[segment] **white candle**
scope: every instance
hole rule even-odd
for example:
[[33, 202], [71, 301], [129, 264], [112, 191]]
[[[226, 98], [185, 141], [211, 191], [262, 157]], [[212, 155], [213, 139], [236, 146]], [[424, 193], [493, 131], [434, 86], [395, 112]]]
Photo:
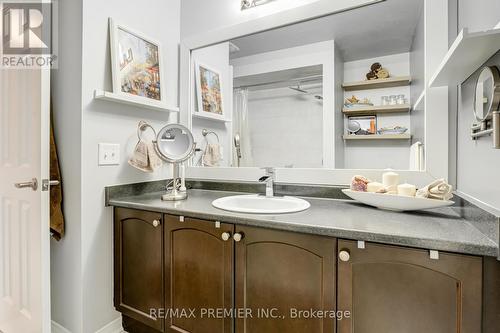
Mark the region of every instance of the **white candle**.
[[390, 194], [396, 194], [397, 192], [397, 186], [399, 183], [399, 174], [398, 174], [394, 172], [387, 172], [382, 175], [383, 183], [384, 187], [387, 189], [387, 193]]
[[382, 175], [383, 183], [383, 185], [387, 187], [393, 186], [397, 186], [399, 183], [399, 174], [398, 174], [394, 172], [387, 172]]
[[374, 192], [374, 193], [379, 191], [384, 188], [384, 185], [380, 183], [376, 182], [371, 182], [367, 184], [367, 192]]
[[397, 186], [397, 194], [402, 196], [406, 196], [413, 197], [416, 195], [416, 186], [411, 184], [402, 184]]

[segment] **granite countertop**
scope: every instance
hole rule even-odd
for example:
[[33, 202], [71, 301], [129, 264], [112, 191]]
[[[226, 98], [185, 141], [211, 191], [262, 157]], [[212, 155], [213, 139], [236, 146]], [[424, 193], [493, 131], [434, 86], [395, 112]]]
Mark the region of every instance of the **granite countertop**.
[[453, 208], [442, 208], [419, 212], [399, 213], [376, 209], [348, 200], [313, 198], [303, 198], [311, 203], [311, 208], [303, 212], [275, 215], [264, 215], [233, 213], [217, 209], [210, 204], [217, 198], [243, 193], [196, 189], [190, 189], [187, 200], [179, 202], [165, 202], [160, 199], [162, 192], [157, 192], [113, 197], [109, 198], [107, 204], [113, 206], [166, 213], [222, 222], [262, 227], [342, 238], [367, 241], [476, 255], [498, 257], [499, 253], [499, 243], [475, 226], [475, 221], [465, 219]]

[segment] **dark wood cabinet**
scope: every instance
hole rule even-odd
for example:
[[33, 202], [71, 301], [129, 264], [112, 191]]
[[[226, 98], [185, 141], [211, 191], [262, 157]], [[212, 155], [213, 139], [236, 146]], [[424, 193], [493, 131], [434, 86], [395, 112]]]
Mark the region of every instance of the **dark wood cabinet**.
[[164, 272], [163, 267], [164, 257], [164, 243], [162, 214], [121, 208], [116, 208], [114, 212], [114, 249], [115, 253], [114, 260], [114, 303], [117, 310], [127, 317], [132, 318], [132, 321], [144, 324], [158, 331], [163, 331], [163, 320], [151, 315], [151, 310], [164, 308]]
[[116, 309], [123, 314], [123, 327], [130, 333], [182, 332], [187, 333], [273, 333], [277, 332], [298, 333], [422, 333], [463, 333], [496, 332], [500, 318], [499, 308], [500, 264], [495, 259], [446, 253], [441, 252], [438, 260], [429, 258], [429, 251], [410, 248], [369, 243], [361, 250], [356, 241], [338, 240], [334, 238], [214, 222], [157, 213], [120, 208], [114, 209], [115, 292], [114, 301]]
[[[165, 269], [167, 273], [166, 284], [166, 309], [188, 310], [185, 317], [180, 313], [172, 315], [167, 315], [166, 322], [167, 332], [214, 333], [232, 332], [233, 323], [231, 316], [225, 316], [219, 312], [210, 312], [214, 310], [218, 311], [231, 310], [233, 306], [233, 273], [234, 247], [232, 238], [234, 225], [224, 224], [187, 218], [182, 222], [178, 216], [165, 215], [165, 240], [167, 245], [165, 249], [166, 264]], [[194, 317], [190, 317], [190, 310], [194, 312]]]
[[338, 247], [339, 254], [338, 267], [338, 309], [351, 311], [351, 318], [338, 321], [338, 333], [422, 333], [481, 333], [482, 258], [445, 253], [440, 253], [439, 259], [429, 259], [429, 251], [367, 243], [365, 249], [358, 249], [356, 242], [339, 240]]
[[500, 329], [500, 261], [492, 257], [488, 257], [483, 259], [483, 329], [482, 333], [497, 333]]
[[302, 318], [294, 317], [293, 310], [306, 310], [335, 311], [335, 258], [336, 240], [331, 238], [258, 228], [237, 226], [235, 236], [241, 235], [241, 241], [236, 241], [235, 282], [236, 291], [235, 296], [237, 309], [250, 309], [251, 316], [237, 316], [235, 333], [273, 333], [277, 332], [298, 333], [312, 332], [317, 333], [334, 333], [335, 321], [331, 318], [320, 319], [316, 318], [308, 318], [307, 312], [301, 312]]

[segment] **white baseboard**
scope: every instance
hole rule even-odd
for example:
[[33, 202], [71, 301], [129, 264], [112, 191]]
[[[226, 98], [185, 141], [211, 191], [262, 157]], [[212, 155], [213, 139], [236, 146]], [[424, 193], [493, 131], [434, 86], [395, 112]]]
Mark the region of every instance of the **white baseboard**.
[[116, 319], [103, 327], [94, 333], [119, 333], [124, 332], [123, 329], [122, 324], [122, 320], [121, 316]]
[[54, 321], [52, 321], [51, 324], [51, 333], [71, 333], [70, 331], [65, 328], [61, 325], [57, 323]]
[[[120, 333], [124, 332], [123, 328], [122, 327], [122, 320], [121, 315], [120, 317], [114, 320], [95, 332], [96, 333]], [[71, 333], [70, 331], [54, 321], [52, 321], [51, 326], [51, 333]]]

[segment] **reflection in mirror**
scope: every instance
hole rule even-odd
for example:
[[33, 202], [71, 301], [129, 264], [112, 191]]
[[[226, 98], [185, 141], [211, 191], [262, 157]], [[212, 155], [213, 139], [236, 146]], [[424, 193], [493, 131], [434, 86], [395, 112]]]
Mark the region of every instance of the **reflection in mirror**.
[[[226, 42], [192, 51], [191, 128], [199, 149], [193, 160], [193, 165], [208, 167], [250, 167], [379, 169], [391, 168], [396, 169], [422, 170], [425, 126], [424, 110], [413, 111], [411, 106], [424, 91], [424, 31], [423, 0], [388, 0], [382, 3], [234, 39]], [[214, 132], [216, 136], [203, 136], [203, 131]]]
[[239, 138], [239, 153], [234, 158], [234, 163], [242, 167], [270, 166], [294, 168], [323, 168], [322, 126], [323, 118], [323, 99], [322, 66], [318, 65], [253, 75], [234, 77], [233, 128], [233, 136]]

